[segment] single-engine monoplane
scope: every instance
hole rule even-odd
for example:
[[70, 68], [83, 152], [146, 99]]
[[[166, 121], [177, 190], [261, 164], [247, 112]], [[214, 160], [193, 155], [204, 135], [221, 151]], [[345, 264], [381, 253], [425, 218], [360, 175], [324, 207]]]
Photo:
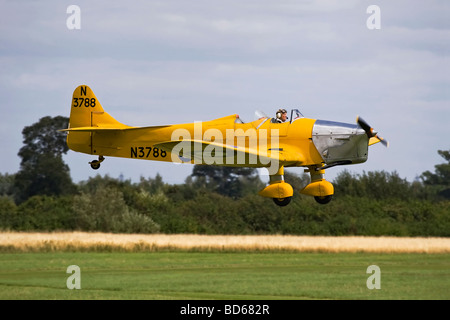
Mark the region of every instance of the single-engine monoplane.
[[256, 121], [244, 123], [237, 114], [205, 122], [143, 127], [128, 126], [117, 121], [105, 111], [89, 86], [81, 85], [75, 89], [71, 104], [69, 127], [60, 131], [67, 131], [67, 143], [70, 150], [98, 156], [89, 163], [93, 169], [98, 169], [106, 156], [169, 162], [241, 167], [267, 168], [269, 172], [269, 184], [258, 193], [264, 197], [271, 198], [278, 206], [284, 206], [290, 203], [294, 191], [291, 185], [284, 180], [284, 167], [305, 167], [311, 178], [310, 183], [299, 192], [303, 194], [313, 196], [318, 203], [325, 204], [330, 201], [334, 192], [334, 186], [324, 178], [325, 169], [336, 166], [363, 163], [368, 159], [368, 146], [380, 142], [387, 147], [387, 141], [382, 138], [359, 116], [354, 124], [305, 118], [298, 109], [291, 110], [288, 120], [280, 122], [261, 113]]

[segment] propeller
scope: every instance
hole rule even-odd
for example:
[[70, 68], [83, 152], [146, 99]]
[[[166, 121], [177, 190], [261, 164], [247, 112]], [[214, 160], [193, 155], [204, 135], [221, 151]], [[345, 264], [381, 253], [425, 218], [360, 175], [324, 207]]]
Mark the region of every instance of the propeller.
[[381, 137], [377, 135], [377, 134], [369, 124], [364, 120], [360, 117], [358, 115], [357, 120], [357, 122], [360, 127], [365, 131], [369, 139], [373, 137], [377, 138], [385, 147], [388, 147], [388, 142]]

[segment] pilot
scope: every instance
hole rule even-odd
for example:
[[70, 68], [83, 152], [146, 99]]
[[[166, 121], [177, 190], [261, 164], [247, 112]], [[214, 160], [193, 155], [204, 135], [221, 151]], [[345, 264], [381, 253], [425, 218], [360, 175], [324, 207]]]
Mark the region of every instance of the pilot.
[[288, 119], [287, 114], [287, 113], [286, 109], [279, 109], [276, 113], [276, 118], [274, 122], [277, 123], [283, 123]]

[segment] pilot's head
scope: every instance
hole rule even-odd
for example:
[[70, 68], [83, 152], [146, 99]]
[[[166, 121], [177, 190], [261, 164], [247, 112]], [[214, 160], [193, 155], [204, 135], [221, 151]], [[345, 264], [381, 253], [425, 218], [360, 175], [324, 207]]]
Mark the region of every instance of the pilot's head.
[[283, 122], [287, 120], [287, 113], [286, 109], [279, 109], [276, 114], [276, 118], [282, 121]]

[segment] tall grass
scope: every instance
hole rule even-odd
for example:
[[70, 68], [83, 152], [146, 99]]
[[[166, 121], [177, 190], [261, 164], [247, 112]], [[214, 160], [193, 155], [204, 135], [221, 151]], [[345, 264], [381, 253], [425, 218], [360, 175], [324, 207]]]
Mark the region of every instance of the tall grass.
[[270, 251], [305, 252], [363, 252], [386, 253], [450, 253], [450, 238], [422, 238], [345, 236], [334, 237], [328, 236], [247, 235], [204, 235], [182, 234], [173, 235], [157, 234], [123, 234], [76, 232], [35, 233], [13, 232], [1, 232], [0, 237], [0, 252], [54, 252], [61, 251], [136, 252], [169, 251], [210, 251], [219, 252], [248, 251], [253, 252]]

